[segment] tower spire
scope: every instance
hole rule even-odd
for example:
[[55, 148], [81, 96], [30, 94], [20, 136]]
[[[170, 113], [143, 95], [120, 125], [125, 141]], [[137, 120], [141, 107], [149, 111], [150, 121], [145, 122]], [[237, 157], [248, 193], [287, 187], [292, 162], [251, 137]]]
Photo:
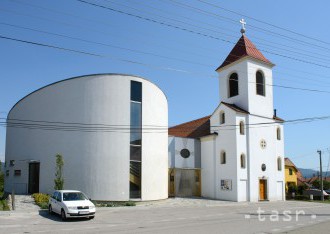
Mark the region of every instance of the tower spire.
[[245, 27], [246, 23], [246, 21], [242, 18], [240, 21], [240, 22], [242, 25], [242, 27], [240, 31], [242, 34], [243, 35], [244, 35], [246, 31]]

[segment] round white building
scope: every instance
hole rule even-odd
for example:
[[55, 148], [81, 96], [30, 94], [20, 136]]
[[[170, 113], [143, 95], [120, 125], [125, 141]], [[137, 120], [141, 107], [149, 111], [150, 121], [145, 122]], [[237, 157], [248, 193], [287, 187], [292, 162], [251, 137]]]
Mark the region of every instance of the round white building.
[[52, 193], [54, 185], [55, 171], [55, 155], [59, 153], [63, 156], [64, 162], [63, 174], [64, 182], [64, 189], [75, 189], [83, 191], [94, 200], [101, 200], [124, 201], [132, 199], [151, 200], [164, 199], [168, 197], [168, 157], [167, 153], [168, 141], [168, 109], [166, 96], [156, 85], [140, 77], [120, 74], [98, 74], [71, 78], [48, 85], [28, 95], [19, 101], [11, 110], [8, 115], [8, 121], [6, 145], [6, 164], [5, 191], [10, 192], [14, 189], [16, 193], [24, 194], [37, 192]]

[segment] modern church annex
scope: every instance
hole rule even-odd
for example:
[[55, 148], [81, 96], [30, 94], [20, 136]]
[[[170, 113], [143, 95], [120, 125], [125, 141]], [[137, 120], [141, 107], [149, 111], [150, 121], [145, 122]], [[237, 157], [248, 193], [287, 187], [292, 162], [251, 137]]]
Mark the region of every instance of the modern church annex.
[[[223, 63], [216, 70], [219, 76], [220, 101], [218, 107], [208, 116], [169, 128], [167, 133], [168, 119], [168, 109], [166, 96], [156, 85], [140, 77], [120, 74], [105, 74], [76, 77], [54, 83], [40, 89], [21, 99], [9, 112], [6, 145], [6, 164], [5, 191], [25, 194], [37, 192], [52, 193], [55, 170], [55, 155], [60, 152], [65, 159], [64, 176], [66, 189], [75, 189], [84, 191], [94, 200], [124, 201], [133, 199], [148, 200], [164, 199], [170, 196], [199, 196], [215, 199], [237, 201], [284, 200], [284, 137], [283, 120], [277, 117], [273, 109], [272, 69], [274, 65], [263, 55], [245, 35], [242, 29], [242, 35]], [[146, 131], [146, 126], [163, 126], [166, 130], [153, 133]], [[268, 123], [267, 127], [251, 127], [259, 123]]]

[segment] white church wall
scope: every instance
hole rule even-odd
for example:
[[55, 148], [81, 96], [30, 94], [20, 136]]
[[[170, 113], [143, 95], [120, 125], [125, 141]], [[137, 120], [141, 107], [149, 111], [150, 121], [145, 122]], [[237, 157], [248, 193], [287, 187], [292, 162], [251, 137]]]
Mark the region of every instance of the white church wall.
[[202, 154], [201, 161], [201, 182], [202, 180], [201, 189], [201, 193], [202, 197], [215, 199], [216, 197], [215, 191], [217, 187], [217, 185], [215, 175], [216, 166], [215, 147], [215, 135], [210, 135], [212, 136], [206, 136], [201, 138], [201, 156]]
[[[238, 187], [238, 201], [247, 201], [248, 197], [248, 187], [247, 166], [247, 156], [248, 158], [247, 149], [247, 141], [246, 126], [247, 120], [246, 115], [241, 114], [237, 114], [236, 121], [236, 131], [237, 153], [236, 157], [237, 157], [237, 165], [236, 171], [237, 169]], [[240, 122], [244, 122], [244, 133], [242, 136], [240, 133]], [[244, 155], [244, 160], [243, 167], [241, 167], [241, 155]]]
[[285, 165], [284, 160], [285, 156], [284, 147], [284, 131], [283, 124], [278, 124], [275, 126], [275, 130], [276, 132], [278, 126], [281, 130], [281, 138], [280, 140], [276, 140], [276, 155], [281, 158], [281, 171], [277, 171], [276, 177], [277, 183], [277, 200], [285, 200]]
[[[187, 138], [175, 137], [175, 167], [178, 168], [195, 168], [195, 157], [200, 157], [200, 155], [196, 155], [196, 153], [198, 154], [199, 152], [195, 152], [195, 144], [200, 144], [196, 140], [191, 138]], [[182, 157], [181, 154], [181, 150], [182, 150], [185, 149], [189, 150], [190, 154], [191, 155], [187, 158]]]
[[[272, 69], [259, 62], [249, 59], [247, 63], [248, 79], [247, 78], [248, 94], [249, 106], [248, 111], [252, 114], [258, 115], [270, 118], [274, 117], [273, 116], [273, 90], [272, 83], [273, 85], [272, 73]], [[263, 73], [265, 81], [265, 96], [259, 95], [256, 94], [256, 71], [260, 71]]]
[[[14, 160], [18, 162], [24, 162], [25, 166], [16, 165], [10, 170], [22, 169], [22, 174], [20, 178], [14, 177], [12, 173], [6, 178], [5, 190], [10, 192], [14, 184], [23, 181], [28, 186], [28, 163], [32, 160], [40, 162], [40, 192], [47, 193], [52, 193], [54, 184], [55, 164], [55, 154], [62, 153], [64, 160], [64, 188], [82, 190], [94, 200], [129, 200], [129, 186], [130, 134], [124, 131], [103, 131], [99, 132], [63, 131], [17, 128], [7, 128], [6, 151], [6, 161]], [[40, 89], [24, 98], [10, 111], [8, 119], [18, 119], [35, 120], [71, 123], [96, 123], [112, 125], [130, 126], [130, 80], [142, 82], [143, 103], [142, 108], [142, 125], [148, 125], [167, 126], [167, 101], [165, 95], [158, 87], [146, 80], [134, 76], [109, 74], [78, 77], [58, 82]], [[142, 133], [142, 200], [165, 199], [168, 195], [167, 185], [168, 171], [167, 144], [168, 132], [156, 133]]]
[[[259, 201], [259, 179], [267, 179], [267, 192], [268, 196], [267, 199], [271, 201], [277, 200], [277, 182], [282, 180], [283, 182], [284, 179], [277, 170], [277, 156], [280, 152], [277, 151], [276, 132], [276, 126], [272, 125], [265, 126], [251, 127], [247, 132], [249, 139], [249, 167], [250, 193], [250, 201]], [[256, 116], [249, 115], [248, 124], [262, 123], [267, 122], [274, 122], [273, 120]], [[261, 146], [261, 140], [265, 140], [267, 145], [264, 149]], [[266, 164], [266, 171], [261, 171], [262, 164]]]
[[[217, 128], [212, 128], [212, 131], [217, 131], [218, 135], [215, 140], [216, 140], [215, 156], [216, 168], [215, 172], [216, 184], [216, 190], [215, 199], [237, 201], [237, 185], [238, 187], [237, 178], [237, 163], [236, 130], [234, 126], [236, 125], [236, 112], [224, 105], [220, 105], [220, 107], [215, 111], [210, 119], [211, 126], [220, 126]], [[231, 185], [229, 189], [225, 189], [221, 187], [221, 181], [228, 181]], [[226, 152], [226, 163], [222, 165], [220, 160], [222, 152]], [[225, 124], [220, 124], [220, 112], [225, 112]]]
[[[249, 102], [248, 97], [248, 89], [246, 76], [246, 72], [248, 68], [248, 64], [245, 58], [244, 60], [239, 60], [233, 63], [218, 73], [219, 75], [219, 81], [220, 101], [221, 101], [233, 104], [234, 103], [238, 106], [246, 110], [248, 110], [249, 105], [248, 107]], [[239, 89], [239, 95], [233, 97], [229, 97], [229, 92], [228, 88], [229, 78], [232, 73], [237, 73], [238, 75]]]
[[171, 136], [169, 136], [168, 139], [168, 167], [170, 168], [174, 168], [175, 166], [175, 137]]
[[[167, 155], [168, 143], [168, 131], [164, 131], [160, 132], [156, 130], [155, 132], [142, 132], [142, 179], [141, 200], [151, 200], [164, 199], [168, 197], [168, 159]], [[168, 123], [168, 108], [167, 99], [163, 92], [154, 84], [146, 80], [134, 78], [138, 81], [142, 82], [142, 126], [162, 126], [167, 129]]]

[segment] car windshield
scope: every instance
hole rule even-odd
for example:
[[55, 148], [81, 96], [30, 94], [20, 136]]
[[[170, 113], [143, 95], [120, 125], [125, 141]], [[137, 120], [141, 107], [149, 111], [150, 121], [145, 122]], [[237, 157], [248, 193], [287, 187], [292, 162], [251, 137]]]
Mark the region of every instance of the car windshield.
[[88, 199], [83, 193], [77, 192], [66, 192], [64, 193], [63, 194], [63, 201], [71, 201], [84, 200], [88, 200]]

